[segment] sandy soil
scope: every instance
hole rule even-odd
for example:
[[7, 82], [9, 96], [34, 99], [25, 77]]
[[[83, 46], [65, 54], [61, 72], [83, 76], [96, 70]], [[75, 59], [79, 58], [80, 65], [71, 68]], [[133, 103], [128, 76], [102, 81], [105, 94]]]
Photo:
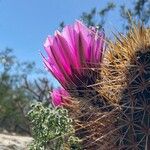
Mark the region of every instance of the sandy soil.
[[12, 135], [4, 134], [0, 134], [0, 150], [28, 150], [28, 146], [30, 142], [31, 144], [32, 139], [31, 137], [21, 136]]

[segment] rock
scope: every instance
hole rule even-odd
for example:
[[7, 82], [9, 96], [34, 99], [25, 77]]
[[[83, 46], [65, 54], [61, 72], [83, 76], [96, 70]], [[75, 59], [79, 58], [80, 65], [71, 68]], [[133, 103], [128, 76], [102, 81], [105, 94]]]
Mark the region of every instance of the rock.
[[4, 134], [0, 134], [0, 150], [28, 150], [28, 145], [32, 142], [33, 138], [25, 136], [19, 136]]

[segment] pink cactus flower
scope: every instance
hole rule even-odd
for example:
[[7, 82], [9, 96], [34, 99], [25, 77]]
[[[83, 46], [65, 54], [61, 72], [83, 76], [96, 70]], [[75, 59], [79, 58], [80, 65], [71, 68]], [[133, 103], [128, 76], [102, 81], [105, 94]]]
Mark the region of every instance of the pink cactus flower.
[[72, 89], [83, 84], [89, 84], [87, 80], [88, 77], [89, 79], [89, 70], [96, 68], [99, 66], [102, 58], [102, 54], [104, 50], [104, 37], [105, 37], [103, 32], [98, 32], [94, 27], [90, 28], [86, 27], [82, 22], [78, 21], [76, 21], [73, 25], [69, 25], [64, 28], [62, 32], [56, 31], [54, 36], [53, 37], [49, 36], [46, 40], [44, 47], [47, 53], [48, 57], [49, 58], [47, 58], [43, 56], [44, 64], [65, 89]]
[[54, 89], [52, 93], [51, 94], [52, 99], [52, 103], [55, 107], [59, 107], [65, 105], [63, 104], [68, 103], [68, 99], [69, 95], [67, 91], [62, 88], [57, 88], [59, 89]]

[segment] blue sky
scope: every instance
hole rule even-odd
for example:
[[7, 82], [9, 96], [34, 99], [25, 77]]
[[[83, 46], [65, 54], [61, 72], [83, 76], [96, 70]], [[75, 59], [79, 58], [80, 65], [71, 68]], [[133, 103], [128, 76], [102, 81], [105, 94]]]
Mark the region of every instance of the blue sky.
[[[0, 49], [3, 49], [7, 47], [13, 48], [16, 56], [21, 60], [26, 60], [35, 61], [40, 69], [44, 69], [41, 58], [38, 51], [40, 50], [43, 51], [43, 44], [48, 34], [52, 34], [52, 36], [54, 32], [58, 27], [60, 22], [63, 21], [67, 24], [70, 24], [80, 17], [82, 12], [86, 12], [91, 10], [91, 8], [96, 7], [99, 9], [104, 7], [109, 0], [1, 0], [0, 3]], [[120, 23], [120, 19], [117, 11], [107, 17], [107, 26], [105, 27], [108, 33], [115, 28], [120, 28], [119, 21]], [[121, 0], [114, 0], [119, 4], [125, 1]]]

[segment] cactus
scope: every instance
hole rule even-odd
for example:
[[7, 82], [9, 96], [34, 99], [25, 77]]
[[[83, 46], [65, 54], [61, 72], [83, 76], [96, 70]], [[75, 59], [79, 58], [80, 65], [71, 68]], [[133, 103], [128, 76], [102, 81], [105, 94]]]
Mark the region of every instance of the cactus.
[[[111, 129], [113, 130], [115, 128], [114, 123], [116, 120], [115, 118], [117, 111], [112, 109], [110, 104], [109, 105], [104, 97], [100, 95], [96, 89], [97, 88], [92, 87], [88, 87], [88, 85], [84, 86], [82, 86], [82, 91], [78, 89], [70, 93], [72, 97], [72, 101], [74, 101], [78, 103], [73, 103], [77, 106], [73, 108], [72, 108], [71, 104], [69, 109], [69, 105], [65, 106], [69, 111], [71, 117], [74, 121], [75, 131], [76, 129], [75, 134], [78, 138], [82, 140], [81, 145], [82, 149], [88, 149], [93, 150], [98, 149], [101, 147], [105, 150], [109, 150], [108, 147], [111, 149], [116, 145], [113, 145], [115, 139], [114, 138], [115, 133], [113, 133], [113, 139], [110, 132], [109, 134], [109, 130]], [[89, 86], [95, 82], [89, 82]]]
[[117, 38], [115, 43], [110, 42], [107, 54], [105, 56], [104, 64], [102, 70], [102, 77], [103, 83], [100, 88], [100, 93], [109, 100], [109, 102], [113, 104], [120, 109], [117, 116], [117, 122], [115, 123], [116, 129], [118, 132], [118, 137], [115, 143], [117, 145], [117, 149], [124, 150], [128, 149], [129, 150], [150, 150], [150, 29], [145, 28], [139, 25], [140, 26], [134, 26], [129, 32], [126, 37], [120, 34], [120, 37], [115, 36]]
[[[150, 29], [140, 26], [133, 26], [126, 36], [119, 34], [116, 38], [115, 42], [109, 41], [106, 54], [104, 55], [104, 59], [102, 59], [102, 54], [104, 51], [104, 33], [99, 34], [96, 30], [90, 29], [84, 26], [81, 22], [77, 21], [74, 26], [67, 26], [62, 33], [56, 32], [54, 38], [48, 37], [45, 44], [45, 49], [49, 55], [47, 60], [43, 55], [44, 62], [46, 66], [58, 80], [63, 87], [67, 95], [70, 100], [57, 99], [53, 102], [59, 102], [56, 106], [62, 106], [68, 109], [70, 117], [74, 120], [75, 134], [78, 137], [82, 140], [81, 145], [82, 149], [97, 150], [127, 150], [149, 150], [150, 148]], [[72, 59], [67, 60], [68, 56]]]
[[[96, 88], [90, 86], [96, 83], [96, 80], [100, 79], [100, 74], [99, 69], [101, 65], [102, 56], [105, 49], [105, 35], [103, 32], [99, 32], [96, 28], [92, 27], [88, 28], [80, 21], [76, 21], [74, 25], [68, 25], [60, 32], [57, 31], [53, 37], [48, 37], [45, 42], [44, 47], [47, 53], [47, 58], [43, 56], [43, 60], [46, 67], [50, 71], [63, 87], [63, 93], [62, 90], [57, 91], [53, 91], [52, 97], [53, 105], [58, 107], [63, 106], [69, 110], [69, 114], [75, 121], [76, 135], [83, 140], [82, 147], [88, 149], [97, 149], [103, 143], [101, 139], [102, 138], [98, 139], [102, 133], [108, 130], [110, 125], [112, 121], [111, 115], [108, 115], [110, 110], [112, 109], [107, 102], [104, 97], [100, 95]], [[70, 98], [72, 100], [66, 100], [66, 97]], [[73, 104], [78, 106], [73, 107]]]
[[78, 121], [76, 124], [76, 136], [82, 139], [82, 149], [87, 149], [91, 150], [100, 149], [106, 150], [115, 149], [116, 145], [112, 144], [116, 141], [115, 139], [117, 136], [117, 132], [113, 132], [113, 134], [111, 134], [110, 130], [112, 130], [114, 131], [116, 119], [115, 121], [115, 113], [113, 112], [101, 112], [101, 111], [97, 109], [98, 110], [91, 109], [87, 109], [86, 113], [82, 112], [80, 116], [79, 118], [78, 116]]

